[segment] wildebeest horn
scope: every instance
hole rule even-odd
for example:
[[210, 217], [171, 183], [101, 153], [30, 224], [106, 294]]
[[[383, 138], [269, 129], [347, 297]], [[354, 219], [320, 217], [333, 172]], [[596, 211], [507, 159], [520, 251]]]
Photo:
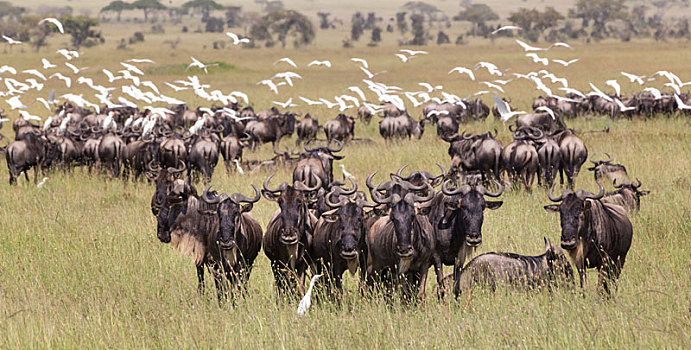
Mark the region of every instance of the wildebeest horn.
[[264, 182], [263, 185], [264, 191], [265, 189], [268, 193], [269, 192], [275, 193], [284, 191], [287, 187], [287, 182], [282, 182], [276, 189], [272, 189], [268, 186], [271, 179], [274, 175], [275, 174], [271, 174]]
[[612, 162], [613, 160], [613, 159], [610, 154], [606, 153], [605, 153], [608, 157], [609, 159], [606, 161], [604, 162], [608, 164]]
[[509, 131], [511, 132], [515, 132], [515, 125], [511, 124], [508, 127]]
[[367, 187], [371, 190], [373, 190], [375, 187], [372, 183], [371, 181], [374, 176], [376, 175], [377, 171], [375, 171], [367, 177], [366, 182]]
[[216, 196], [216, 191], [210, 191], [210, 190], [212, 186], [210, 184], [203, 192], [201, 197], [200, 198], [205, 202], [209, 204], [216, 204], [220, 202], [221, 200], [220, 196]]
[[597, 182], [596, 182], [600, 188], [600, 192], [596, 195], [582, 190], [577, 191], [577, 197], [578, 197], [584, 200], [587, 199], [591, 199], [596, 200], [601, 199], [604, 195], [605, 191], [604, 187], [601, 183]]
[[316, 182], [315, 186], [311, 187], [309, 187], [302, 182], [298, 181], [294, 183], [294, 187], [298, 190], [305, 192], [311, 192], [321, 187], [322, 183], [322, 182], [321, 178], [317, 177], [315, 178]]
[[167, 170], [170, 173], [179, 173], [183, 172], [186, 168], [186, 167], [185, 163], [181, 160], [180, 161], [181, 166], [178, 168], [168, 167]]
[[311, 139], [305, 143], [304, 146], [304, 150], [307, 152], [311, 152], [315, 150], [317, 148], [313, 148], [309, 147], [309, 145], [312, 141], [312, 139]]
[[254, 203], [258, 202], [260, 198], [261, 198], [259, 189], [254, 185], [252, 183], [251, 187], [255, 190], [255, 194], [254, 198], [250, 198], [242, 194], [238, 193], [234, 193], [234, 194], [230, 196], [230, 200], [235, 203], [239, 204], [243, 202], [248, 203]]
[[158, 166], [158, 165], [154, 167], [154, 163], [155, 159], [153, 159], [147, 163], [147, 170], [156, 172], [160, 171], [160, 166]]
[[624, 183], [618, 184], [617, 181], [617, 179], [614, 179], [613, 182], [613, 187], [618, 189], [623, 187], [626, 184]]
[[334, 140], [334, 141], [337, 145], [338, 148], [336, 148], [332, 149], [329, 144], [329, 146], [327, 146], [327, 149], [331, 152], [338, 152], [342, 150], [344, 145], [343, 144], [342, 142], [338, 140]]
[[339, 195], [346, 195], [348, 196], [354, 194], [357, 190], [357, 184], [351, 179], [353, 178], [348, 178], [348, 180], [351, 184], [353, 187], [352, 189], [348, 190], [341, 187], [342, 185], [337, 186], [336, 189], [337, 187], [339, 191]]
[[[149, 134], [142, 137], [142, 141], [146, 142], [150, 142], [154, 140], [154, 136], [151, 134]], [[132, 133], [131, 136], [135, 135], [137, 134]]]
[[450, 190], [449, 187], [450, 182], [451, 184], [451, 180], [446, 180], [442, 186], [442, 193], [448, 196], [453, 196], [460, 193], [461, 194], [465, 195], [466, 194], [472, 189], [471, 186], [466, 184], [459, 187], [454, 190]]
[[477, 191], [480, 193], [489, 197], [499, 197], [502, 193], [503, 191], [503, 187], [500, 182], [495, 181], [496, 185], [497, 183], [498, 188], [497, 192], [493, 193], [489, 192], [484, 186], [480, 185], [477, 187]]
[[337, 186], [334, 186], [331, 191], [327, 194], [325, 198], [326, 202], [327, 205], [332, 208], [337, 208], [342, 206], [346, 204], [347, 200], [347, 198], [339, 198], [338, 202], [332, 202], [330, 198], [334, 195], [338, 197], [340, 196], [341, 192], [341, 188]]
[[402, 171], [410, 164], [406, 164], [400, 168], [399, 169], [396, 173], [397, 176], [402, 178]]
[[472, 140], [475, 135], [471, 133], [470, 134], [466, 136], [465, 134], [465, 130], [464, 130], [461, 135], [462, 136], [464, 140]]
[[566, 190], [558, 197], [553, 197], [553, 190], [556, 185], [556, 183], [552, 185], [548, 193], [548, 197], [551, 201], [555, 202], [559, 202], [563, 200], [564, 192], [565, 194]]
[[428, 192], [425, 196], [421, 196], [417, 194], [414, 192], [407, 193], [404, 198], [404, 199], [408, 204], [412, 205], [416, 202], [420, 203], [421, 202], [426, 202], [434, 198], [434, 190], [432, 186], [427, 182], [425, 182], [424, 185], [428, 190]]
[[632, 183], [632, 187], [635, 189], [637, 189], [642, 185], [641, 181], [637, 178], [636, 179], [637, 185]]
[[424, 182], [424, 183], [418, 186], [413, 185], [413, 184], [407, 181], [405, 181], [403, 185], [404, 188], [409, 191], [419, 191], [424, 189], [430, 184], [425, 181]]

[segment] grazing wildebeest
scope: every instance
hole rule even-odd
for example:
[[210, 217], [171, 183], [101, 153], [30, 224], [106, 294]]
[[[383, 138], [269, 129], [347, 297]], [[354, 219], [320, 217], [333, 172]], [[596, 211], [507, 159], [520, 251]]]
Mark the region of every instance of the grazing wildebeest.
[[[368, 254], [367, 263], [367, 285], [372, 286], [376, 280], [384, 281], [384, 287], [391, 288], [396, 282], [401, 287], [404, 299], [419, 298], [424, 297], [426, 280], [429, 268], [432, 263], [432, 256], [435, 250], [435, 243], [433, 229], [426, 216], [417, 212], [416, 207], [431, 200], [434, 195], [434, 190], [428, 182], [415, 186], [395, 175], [391, 176], [392, 180], [384, 184], [375, 186], [371, 182], [376, 172], [368, 177], [366, 181], [374, 202], [385, 205], [390, 214], [380, 217], [370, 224], [366, 238]], [[420, 195], [420, 191], [426, 194]]]
[[270, 142], [274, 145], [280, 142], [281, 137], [293, 135], [295, 127], [295, 114], [291, 113], [284, 114], [272, 114], [266, 117], [266, 119], [254, 120], [248, 122], [245, 128], [245, 132], [249, 137], [250, 148], [255, 149], [257, 144]]
[[640, 208], [640, 197], [648, 194], [649, 191], [639, 189], [641, 185], [640, 179], [636, 178], [636, 183], [625, 183], [619, 184], [615, 179], [614, 186], [618, 190], [606, 193], [601, 201], [605, 203], [610, 203], [619, 205], [625, 208], [629, 213], [634, 212], [638, 212]]
[[219, 220], [218, 232], [215, 239], [224, 263], [223, 270], [232, 287], [237, 291], [246, 292], [247, 282], [250, 276], [254, 261], [259, 253], [262, 241], [262, 229], [260, 225], [250, 212], [254, 205], [261, 198], [259, 189], [252, 184], [256, 196], [250, 198], [237, 192], [229, 196], [224, 193], [217, 195], [207, 189], [200, 199], [209, 205], [211, 209], [216, 208], [215, 214]]
[[337, 147], [333, 148], [329, 146], [310, 147], [310, 141], [304, 145], [305, 152], [300, 155], [300, 159], [295, 166], [293, 173], [293, 182], [301, 182], [310, 187], [315, 186], [318, 177], [322, 186], [326, 191], [333, 181], [333, 160], [340, 160], [345, 157], [336, 155], [334, 153], [341, 151], [343, 147], [343, 142], [335, 141]]
[[584, 142], [571, 130], [565, 130], [561, 132], [551, 136], [556, 140], [559, 145], [560, 151], [561, 164], [559, 172], [560, 174], [560, 184], [564, 183], [563, 178], [564, 172], [566, 175], [568, 184], [570, 188], [573, 188], [575, 179], [578, 175], [582, 166], [588, 158], [588, 152]]
[[605, 191], [603, 185], [599, 183], [600, 191], [598, 195], [581, 190], [574, 192], [568, 188], [558, 197], [553, 197], [554, 185], [550, 190], [548, 196], [551, 201], [562, 203], [544, 206], [545, 210], [560, 213], [562, 231], [561, 236], [561, 247], [566, 250], [579, 272], [581, 286], [584, 286], [585, 268], [597, 268], [599, 272], [599, 282], [605, 292], [610, 293], [608, 282], [616, 282], [624, 265], [627, 253], [631, 245], [633, 232], [632, 225], [623, 207], [609, 203], [604, 203], [600, 200], [604, 195]]
[[304, 295], [304, 281], [306, 269], [310, 263], [307, 250], [311, 243], [313, 231], [317, 219], [310, 211], [308, 207], [309, 203], [308, 193], [312, 192], [321, 187], [321, 180], [317, 177], [317, 184], [312, 187], [308, 187], [301, 182], [295, 182], [292, 186], [285, 182], [281, 183], [278, 188], [273, 189], [269, 187], [269, 182], [273, 176], [273, 173], [264, 181], [262, 193], [265, 198], [278, 203], [279, 208], [272, 216], [268, 224], [263, 240], [264, 251], [271, 262], [272, 270], [274, 275], [277, 292], [280, 297], [291, 292], [291, 285], [296, 285], [299, 293]]
[[613, 158], [609, 154], [605, 153], [609, 159], [596, 161], [591, 158], [590, 160], [593, 164], [593, 167], [587, 168], [590, 171], [594, 171], [594, 177], [597, 182], [601, 182], [605, 178], [609, 179], [613, 183], [617, 183], [622, 184], [631, 182], [628, 176], [625, 166], [618, 164], [612, 164]]
[[470, 292], [474, 285], [485, 286], [495, 290], [497, 286], [505, 285], [533, 289], [545, 286], [549, 288], [560, 283], [568, 284], [573, 283], [573, 272], [568, 260], [561, 248], [553, 245], [545, 238], [545, 252], [537, 256], [528, 256], [511, 253], [493, 252], [480, 255], [470, 261], [460, 274], [460, 293]]
[[[494, 210], [500, 208], [504, 201], [487, 201], [483, 196], [494, 197], [500, 196], [503, 191], [501, 184], [497, 182], [498, 190], [492, 194], [485, 187], [480, 185], [475, 187], [466, 184], [450, 190], [451, 180], [447, 180], [442, 186], [442, 193], [437, 193], [431, 203], [430, 208], [429, 218], [434, 230], [436, 252], [432, 255], [438, 284], [442, 287], [443, 265], [453, 265], [454, 277], [454, 294], [458, 296], [459, 273], [466, 259], [473, 254], [474, 250], [482, 244], [482, 227], [485, 209]], [[441, 297], [445, 291], [441, 289]]]
[[354, 137], [354, 129], [355, 121], [352, 116], [348, 116], [344, 114], [340, 114], [334, 119], [330, 120], [325, 123], [324, 127], [324, 131], [327, 139], [330, 143], [333, 140], [337, 140], [345, 143]]
[[23, 171], [27, 181], [29, 180], [28, 176], [28, 172], [32, 167], [34, 170], [34, 183], [37, 182], [39, 167], [49, 167], [51, 160], [57, 156], [58, 152], [57, 146], [53, 144], [43, 137], [31, 133], [24, 136], [24, 139], [11, 142], [7, 147], [5, 151], [5, 157], [9, 172], [9, 181], [10, 185], [17, 184], [17, 179]]
[[314, 118], [313, 119], [309, 113], [296, 125], [297, 136], [296, 145], [299, 145], [303, 142], [308, 142], [311, 140], [316, 139], [318, 132], [320, 128], [319, 124], [318, 119]]
[[357, 185], [351, 180], [353, 187], [350, 191], [335, 185], [325, 197], [325, 202], [330, 209], [322, 214], [315, 226], [313, 239], [310, 251], [310, 257], [318, 264], [322, 264], [326, 271], [326, 275], [329, 281], [329, 285], [333, 284], [339, 293], [342, 292], [342, 275], [347, 270], [354, 275], [360, 268], [360, 282], [364, 282], [366, 267], [366, 247], [365, 236], [367, 231], [364, 208], [376, 207], [357, 194]]

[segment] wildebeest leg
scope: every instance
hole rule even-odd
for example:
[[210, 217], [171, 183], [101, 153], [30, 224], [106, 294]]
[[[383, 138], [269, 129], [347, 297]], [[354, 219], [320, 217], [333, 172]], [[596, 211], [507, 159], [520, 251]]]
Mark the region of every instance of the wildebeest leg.
[[457, 262], [453, 267], [453, 271], [454, 291], [454, 295], [456, 300], [457, 300], [461, 293], [460, 282], [461, 271], [462, 263]]
[[563, 167], [560, 167], [559, 170], [560, 184], [563, 185], [564, 183], [564, 174], [563, 174], [564, 172]]
[[537, 175], [538, 186], [542, 186], [542, 180], [543, 176], [547, 176], [542, 173], [545, 173], [545, 169], [541, 168], [543, 167], [538, 166]]
[[437, 296], [439, 300], [444, 299], [445, 293], [445, 288], [443, 280], [444, 279], [443, 270], [443, 265], [440, 257], [438, 253], [433, 254], [433, 263], [435, 271], [437, 284]]
[[429, 265], [427, 265], [422, 267], [422, 272], [421, 272], [419, 277], [419, 281], [417, 281], [418, 291], [417, 297], [419, 300], [423, 300], [425, 295], [426, 289], [426, 282], [429, 269]]
[[204, 266], [202, 265], [198, 265], [196, 266], [198, 281], [198, 291], [200, 295], [204, 295]]

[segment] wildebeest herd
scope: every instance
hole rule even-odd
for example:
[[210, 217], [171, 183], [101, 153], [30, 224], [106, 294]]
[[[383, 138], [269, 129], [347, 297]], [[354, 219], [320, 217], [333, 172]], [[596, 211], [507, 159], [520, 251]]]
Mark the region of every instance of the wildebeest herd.
[[[602, 288], [607, 292], [620, 273], [632, 240], [632, 226], [627, 215], [640, 207], [641, 181], [631, 182], [624, 166], [609, 160], [591, 160], [599, 194], [573, 189], [575, 178], [588, 158], [587, 147], [576, 131], [567, 128], [563, 118], [576, 116], [584, 110], [597, 111], [597, 99], [585, 99], [562, 106], [561, 102], [536, 98], [534, 109], [548, 104], [555, 112], [523, 115], [510, 128], [514, 141], [505, 146], [496, 138], [497, 131], [478, 134], [458, 133], [460, 123], [488, 117], [490, 109], [479, 100], [469, 102], [465, 108], [448, 104], [429, 104], [423, 111], [423, 117], [419, 122], [391, 104], [384, 105], [379, 130], [384, 139], [420, 137], [427, 121], [437, 125], [437, 136], [449, 143], [450, 169], [439, 166], [439, 175], [422, 169], [405, 174], [405, 165], [384, 182], [375, 184], [376, 170], [365, 180], [368, 194], [349, 176], [338, 182], [333, 173], [333, 162], [344, 157], [338, 154], [346, 143], [362, 141], [354, 138], [355, 117], [340, 114], [322, 126], [308, 114], [298, 122], [297, 114], [273, 109], [255, 113], [252, 107], [235, 104], [222, 107], [189, 109], [184, 105], [170, 106], [166, 111], [123, 107], [107, 109], [100, 115], [65, 102], [41, 128], [20, 117], [14, 121], [15, 139], [5, 151], [12, 185], [21, 173], [34, 167], [35, 181], [38, 171], [60, 166], [67, 172], [75, 165], [95, 166], [116, 177], [145, 176], [157, 185], [150, 205], [157, 222], [157, 237], [193, 259], [202, 292], [206, 267], [213, 275], [219, 298], [244, 292], [254, 263], [262, 249], [270, 261], [279, 295], [303, 294], [306, 274], [323, 273], [328, 277], [326, 287], [340, 294], [344, 272], [359, 273], [362, 294], [379, 287], [391, 293], [398, 290], [406, 300], [424, 297], [428, 268], [434, 267], [440, 298], [446, 293], [445, 277], [453, 281], [453, 293], [457, 297], [476, 283], [492, 286], [503, 283], [532, 287], [547, 286], [574, 281], [567, 255], [574, 264], [583, 283], [586, 268], [598, 268]], [[482, 226], [485, 209], [498, 210], [504, 202], [495, 200], [507, 188], [531, 190], [536, 176], [539, 184], [549, 188], [549, 200], [560, 204], [547, 205], [544, 209], [561, 213], [561, 248], [545, 240], [546, 252], [538, 257], [506, 253], [486, 253], [467, 262], [482, 243]], [[266, 177], [261, 190], [252, 184], [253, 195], [218, 193], [208, 186], [221, 154], [228, 170], [241, 172], [283, 166], [294, 169], [292, 179], [271, 186], [273, 175]], [[250, 212], [261, 197], [279, 204], [264, 230]], [[265, 161], [243, 160], [243, 151], [271, 141], [276, 157]], [[280, 139], [292, 135], [296, 128], [303, 150], [281, 148]], [[554, 195], [557, 172], [568, 187], [559, 197]], [[199, 194], [193, 183], [200, 174], [207, 188]], [[642, 113], [650, 108], [642, 98], [632, 98]], [[604, 181], [611, 181], [618, 191], [605, 194]], [[326, 145], [317, 146], [320, 129], [326, 134]], [[373, 117], [361, 110], [358, 116], [366, 123]], [[442, 268], [452, 266], [452, 275], [445, 276]]]

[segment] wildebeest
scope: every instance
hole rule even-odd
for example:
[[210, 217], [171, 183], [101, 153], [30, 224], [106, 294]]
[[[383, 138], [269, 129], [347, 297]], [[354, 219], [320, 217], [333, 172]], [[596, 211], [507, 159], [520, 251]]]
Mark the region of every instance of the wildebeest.
[[330, 192], [325, 197], [325, 202], [331, 210], [322, 214], [316, 224], [310, 252], [310, 256], [315, 262], [323, 264], [326, 269], [326, 274], [329, 280], [340, 293], [342, 290], [342, 275], [347, 270], [354, 274], [360, 269], [360, 279], [363, 283], [366, 269], [366, 247], [365, 236], [367, 231], [365, 213], [363, 209], [376, 206], [361, 197], [357, 191], [357, 185], [351, 180], [353, 187], [350, 191], [338, 186], [333, 186]]
[[250, 148], [254, 149], [257, 144], [270, 142], [274, 145], [279, 142], [282, 137], [292, 135], [295, 127], [295, 114], [291, 113], [287, 113], [285, 114], [275, 114], [269, 115], [266, 119], [254, 120], [248, 122], [245, 128], [245, 133], [250, 136], [249, 139]]
[[615, 282], [620, 274], [625, 262], [626, 256], [631, 245], [633, 232], [632, 225], [623, 207], [609, 203], [604, 203], [600, 200], [604, 195], [605, 191], [603, 185], [599, 183], [600, 191], [598, 195], [581, 190], [574, 192], [568, 188], [558, 197], [554, 197], [552, 193], [555, 186], [550, 189], [548, 196], [551, 201], [560, 203], [543, 207], [548, 211], [560, 213], [562, 231], [561, 236], [561, 247], [566, 250], [579, 272], [581, 286], [584, 286], [585, 268], [597, 268], [599, 272], [599, 281], [605, 292], [610, 293], [609, 282]]
[[609, 159], [596, 161], [591, 158], [590, 160], [594, 166], [587, 169], [594, 172], [594, 177], [596, 182], [601, 182], [605, 178], [609, 179], [613, 183], [617, 183], [622, 184], [631, 182], [628, 176], [627, 170], [624, 165], [618, 164], [612, 164], [613, 158], [609, 154], [605, 153]]
[[380, 217], [370, 225], [366, 238], [368, 254], [367, 263], [367, 284], [371, 286], [378, 280], [382, 280], [389, 289], [396, 281], [402, 288], [403, 296], [406, 300], [415, 297], [420, 298], [424, 296], [427, 275], [435, 248], [435, 243], [433, 229], [426, 216], [417, 212], [416, 207], [431, 200], [435, 194], [432, 187], [427, 181], [419, 186], [415, 186], [396, 175], [392, 175], [392, 180], [384, 184], [375, 186], [371, 182], [376, 172], [368, 177], [366, 181], [374, 202], [385, 205], [390, 214]]
[[318, 132], [320, 128], [319, 124], [318, 119], [314, 118], [313, 119], [309, 113], [296, 125], [297, 136], [296, 145], [299, 145], [303, 142], [307, 142], [311, 140], [316, 139]]
[[235, 161], [242, 162], [243, 148], [245, 145], [242, 140], [237, 137], [233, 135], [229, 135], [224, 137], [223, 141], [221, 142], [220, 151], [223, 157], [227, 173], [231, 171], [231, 162]]
[[573, 188], [575, 178], [579, 174], [581, 167], [588, 157], [588, 151], [583, 140], [576, 136], [575, 132], [571, 130], [565, 130], [557, 134], [552, 135], [559, 145], [560, 151], [561, 164], [559, 172], [560, 174], [560, 184], [564, 183], [563, 178], [565, 172], [568, 184], [570, 188]]
[[158, 160], [160, 145], [153, 136], [149, 135], [148, 137], [143, 137], [142, 139], [131, 142], [125, 146], [122, 153], [123, 161], [123, 177], [127, 177], [129, 171], [132, 170], [134, 173], [134, 178], [136, 182], [140, 175], [148, 170], [153, 170], [148, 166], [153, 162]]
[[515, 184], [520, 178], [526, 191], [531, 191], [533, 182], [539, 166], [538, 154], [533, 141], [542, 137], [543, 133], [540, 129], [534, 128], [519, 128], [513, 135], [514, 141], [505, 147], [502, 153], [502, 161], [503, 167], [511, 181]]
[[290, 292], [291, 286], [296, 284], [300, 294], [304, 294], [304, 281], [306, 269], [310, 262], [306, 252], [311, 243], [313, 231], [317, 218], [308, 210], [309, 200], [308, 193], [321, 187], [321, 180], [317, 177], [317, 184], [312, 187], [307, 187], [301, 182], [295, 182], [292, 186], [284, 182], [276, 188], [270, 188], [269, 183], [273, 174], [264, 181], [262, 193], [265, 198], [278, 203], [279, 209], [274, 212], [268, 224], [263, 240], [264, 251], [271, 263], [277, 290], [279, 297]]
[[566, 129], [566, 124], [563, 122], [562, 117], [557, 114], [554, 118], [548, 113], [535, 113], [531, 114], [526, 114], [518, 116], [516, 120], [516, 128], [525, 127], [532, 127], [540, 129], [546, 133], [556, 133]]
[[357, 110], [358, 117], [362, 120], [365, 125], [369, 125], [370, 122], [373, 116], [373, 115], [369, 108], [363, 104]]
[[223, 258], [223, 270], [232, 287], [245, 293], [247, 280], [249, 279], [253, 264], [260, 250], [262, 241], [262, 229], [260, 225], [250, 212], [254, 205], [260, 198], [260, 191], [252, 184], [256, 196], [250, 198], [237, 192], [229, 196], [224, 193], [217, 195], [208, 188], [200, 198], [204, 202], [209, 205], [212, 213], [215, 206], [215, 213], [219, 220], [218, 232], [215, 238], [220, 254]]
[[532, 289], [544, 286], [550, 287], [562, 283], [573, 283], [573, 272], [567, 258], [561, 248], [553, 245], [545, 238], [545, 252], [537, 256], [528, 256], [511, 253], [492, 252], [480, 255], [471, 260], [462, 271], [459, 278], [460, 290], [463, 294], [469, 291], [475, 285], [490, 287], [493, 291], [497, 286], [506, 285]]
[[538, 171], [538, 184], [543, 184], [548, 187], [551, 187], [555, 179], [561, 163], [561, 154], [559, 146], [557, 142], [546, 134], [545, 137], [534, 139], [537, 150], [539, 168]]
[[125, 145], [122, 139], [117, 134], [109, 133], [102, 136], [97, 149], [99, 166], [105, 165], [107, 169], [111, 171], [113, 177], [119, 177], [123, 159], [122, 154]]
[[204, 131], [201, 135], [197, 135], [193, 137], [188, 156], [188, 175], [190, 175], [193, 170], [197, 170], [202, 174], [203, 180], [206, 183], [210, 182], [214, 169], [218, 162], [219, 155], [218, 148], [220, 141], [217, 134]]
[[429, 219], [433, 226], [436, 250], [433, 256], [438, 285], [442, 286], [443, 271], [443, 265], [452, 265], [454, 272], [454, 294], [458, 295], [459, 273], [466, 260], [482, 242], [482, 226], [484, 219], [484, 209], [494, 210], [500, 208], [504, 201], [487, 201], [483, 196], [494, 197], [499, 197], [503, 191], [501, 184], [497, 183], [498, 189], [495, 193], [490, 192], [482, 185], [474, 187], [466, 184], [455, 189], [450, 188], [451, 180], [447, 180], [442, 186], [442, 192], [436, 194], [430, 205]]
[[181, 161], [187, 163], [187, 149], [183, 140], [175, 132], [160, 143], [159, 162], [162, 167], [177, 167]]
[[335, 141], [337, 146], [333, 148], [329, 146], [310, 147], [310, 142], [306, 143], [304, 147], [305, 152], [301, 154], [293, 172], [293, 182], [301, 182], [309, 187], [315, 186], [318, 177], [321, 184], [327, 191], [333, 180], [333, 160], [340, 160], [345, 157], [336, 155], [334, 153], [341, 151], [343, 147], [343, 142]]
[[418, 122], [411, 118], [406, 112], [394, 117], [384, 117], [379, 123], [379, 133], [385, 140], [399, 138], [399, 139], [406, 138], [413, 136], [420, 139], [424, 130], [423, 122]]
[[324, 127], [324, 131], [327, 139], [330, 143], [333, 140], [337, 140], [345, 143], [354, 137], [354, 129], [355, 121], [352, 116], [348, 116], [344, 114], [340, 114], [334, 119], [330, 120], [325, 123]]
[[479, 134], [472, 134], [466, 135], [465, 131], [458, 135], [451, 137], [443, 137], [444, 140], [450, 143], [448, 153], [452, 158], [452, 168], [458, 168], [466, 175], [473, 172], [480, 172], [483, 180], [488, 180], [492, 175], [499, 182], [502, 163], [502, 153], [504, 148], [501, 142], [496, 140], [497, 130], [493, 134], [490, 132]]
[[641, 185], [640, 179], [636, 178], [636, 183], [623, 183], [619, 184], [615, 179], [614, 186], [618, 190], [606, 193], [601, 201], [605, 203], [610, 203], [619, 205], [625, 208], [629, 212], [638, 212], [640, 208], [640, 197], [647, 195], [649, 191], [639, 189]]
[[17, 183], [17, 179], [23, 171], [27, 181], [29, 180], [28, 176], [28, 172], [32, 167], [34, 170], [34, 183], [37, 182], [39, 167], [46, 167], [50, 166], [51, 159], [55, 158], [58, 152], [57, 147], [43, 137], [33, 134], [26, 134], [22, 140], [14, 141], [9, 144], [5, 151], [5, 156], [9, 172], [9, 181], [10, 185]]

